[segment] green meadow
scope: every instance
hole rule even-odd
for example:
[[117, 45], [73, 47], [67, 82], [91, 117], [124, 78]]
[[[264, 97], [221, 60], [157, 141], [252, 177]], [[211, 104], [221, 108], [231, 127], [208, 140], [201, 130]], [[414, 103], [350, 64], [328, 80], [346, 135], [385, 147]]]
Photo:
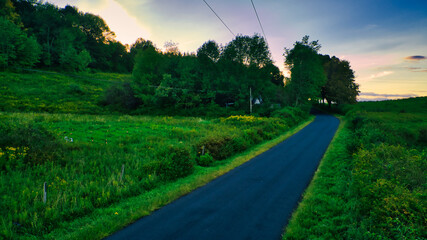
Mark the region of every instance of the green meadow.
[[[0, 236], [7, 239], [66, 238], [63, 232], [71, 231], [66, 226], [105, 209], [128, 202], [133, 198], [151, 193], [188, 176], [199, 176], [192, 189], [223, 172], [221, 166], [227, 166], [227, 159], [235, 155], [246, 151], [261, 143], [276, 138], [307, 119], [307, 114], [296, 109], [286, 109], [278, 113], [277, 117], [268, 118], [236, 115], [220, 118], [153, 116], [108, 115], [107, 111], [96, 103], [102, 96], [103, 91], [116, 81], [126, 81], [126, 75], [113, 76], [113, 80], [96, 79], [94, 75], [84, 75], [78, 78], [61, 74], [35, 73], [28, 74], [0, 73], [7, 76], [2, 92], [2, 103], [0, 115], [0, 191], [1, 195], [0, 208], [1, 215], [0, 228]], [[102, 220], [116, 223], [115, 228], [162, 205], [158, 203], [151, 203], [139, 216], [132, 213], [120, 223], [116, 222], [117, 211], [123, 214], [123, 209], [108, 213]], [[168, 198], [169, 194], [161, 194], [164, 204], [186, 192], [177, 192]], [[96, 230], [97, 236], [102, 237], [111, 232], [111, 226]], [[74, 225], [80, 231], [87, 223]], [[206, 171], [211, 172], [208, 177], [199, 174]], [[58, 235], [50, 236], [50, 232], [62, 232]], [[139, 206], [151, 201], [145, 198]], [[178, 183], [173, 189], [181, 189]]]
[[0, 88], [0, 111], [15, 112], [38, 112], [67, 113], [104, 114], [108, 112], [99, 105], [104, 95], [105, 90], [112, 86], [126, 82], [130, 82], [131, 78], [131, 74], [98, 73], [94, 74], [85, 73], [73, 74], [68, 74], [33, 70], [26, 73], [0, 72], [1, 85]]
[[302, 201], [285, 231], [283, 239], [426, 239], [427, 189], [427, 150], [427, 116], [426, 109], [427, 97], [391, 101], [359, 103], [354, 106], [346, 106], [347, 115], [341, 117], [343, 123], [339, 129]]

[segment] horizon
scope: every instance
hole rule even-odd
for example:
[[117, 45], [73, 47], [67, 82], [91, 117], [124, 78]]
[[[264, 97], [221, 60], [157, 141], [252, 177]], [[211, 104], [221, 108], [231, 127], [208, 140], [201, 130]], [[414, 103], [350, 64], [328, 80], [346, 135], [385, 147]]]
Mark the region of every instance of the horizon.
[[[359, 101], [372, 101], [427, 96], [427, 17], [427, 13], [421, 9], [427, 9], [427, 2], [412, 1], [389, 1], [381, 0], [374, 3], [367, 1], [334, 3], [330, 0], [320, 3], [313, 0], [303, 3], [292, 1], [279, 3], [272, 1], [253, 1], [264, 30], [273, 59], [284, 75], [288, 75], [283, 56], [284, 48], [290, 48], [305, 35], [309, 35], [311, 40], [318, 40], [322, 46], [319, 53], [337, 57], [349, 61], [355, 73], [356, 81], [360, 86]], [[224, 45], [235, 38], [207, 6], [203, 1], [170, 2], [146, 0], [142, 1], [130, 0], [119, 1], [113, 0], [49, 0], [48, 2], [63, 8], [67, 5], [76, 6], [80, 11], [93, 13], [103, 18], [121, 43], [131, 45], [140, 37], [152, 41], [161, 50], [164, 43], [170, 41], [177, 43], [181, 53], [194, 53], [205, 41], [212, 40]], [[224, 1], [207, 1], [209, 4], [235, 34], [252, 35], [262, 31], [250, 1], [241, 0], [231, 3]], [[240, 10], [237, 15], [235, 9]]]

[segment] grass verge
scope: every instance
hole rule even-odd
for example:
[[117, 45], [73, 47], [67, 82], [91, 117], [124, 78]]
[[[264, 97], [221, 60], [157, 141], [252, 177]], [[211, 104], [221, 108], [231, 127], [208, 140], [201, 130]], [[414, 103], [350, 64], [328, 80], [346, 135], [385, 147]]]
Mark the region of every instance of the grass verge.
[[249, 150], [221, 162], [221, 165], [216, 165], [209, 167], [197, 167], [192, 175], [164, 185], [135, 197], [132, 197], [111, 206], [107, 208], [97, 209], [91, 214], [71, 222], [65, 222], [52, 232], [43, 236], [48, 239], [100, 239], [107, 236], [141, 218], [184, 195], [185, 195], [248, 161], [258, 155], [264, 152], [283, 141], [302, 129], [314, 120], [313, 116], [307, 121], [295, 127], [278, 137], [270, 141], [260, 144]]
[[347, 147], [347, 143], [350, 132], [345, 126], [347, 121], [342, 121], [317, 170], [310, 184], [304, 194], [301, 202], [293, 214], [291, 219], [283, 235], [283, 239], [346, 239], [345, 235], [351, 223], [351, 218], [348, 207], [349, 207], [349, 184], [351, 176], [351, 155], [348, 154]]

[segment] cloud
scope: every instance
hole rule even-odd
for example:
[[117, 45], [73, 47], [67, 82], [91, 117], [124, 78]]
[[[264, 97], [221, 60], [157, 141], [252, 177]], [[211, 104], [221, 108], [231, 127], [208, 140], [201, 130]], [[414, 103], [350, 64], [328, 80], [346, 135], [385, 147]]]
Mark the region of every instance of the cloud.
[[375, 74], [370, 75], [369, 79], [381, 78], [382, 77], [390, 75], [394, 73], [393, 71], [382, 71], [384, 72], [380, 72]]
[[363, 92], [359, 94], [358, 99], [359, 102], [368, 101], [381, 101], [386, 100], [401, 99], [408, 98], [417, 97], [420, 95], [414, 94], [384, 94], [369, 92]]
[[402, 98], [416, 97], [419, 95], [415, 94], [384, 94], [369, 92], [363, 92], [359, 94], [359, 96], [363, 96], [378, 97], [395, 98], [395, 97]]
[[406, 69], [410, 70], [412, 72], [427, 72], [427, 68], [413, 67], [406, 67]]
[[417, 55], [413, 55], [415, 56], [409, 56], [405, 58], [405, 60], [416, 61], [424, 60], [427, 59], [427, 57], [425, 56]]

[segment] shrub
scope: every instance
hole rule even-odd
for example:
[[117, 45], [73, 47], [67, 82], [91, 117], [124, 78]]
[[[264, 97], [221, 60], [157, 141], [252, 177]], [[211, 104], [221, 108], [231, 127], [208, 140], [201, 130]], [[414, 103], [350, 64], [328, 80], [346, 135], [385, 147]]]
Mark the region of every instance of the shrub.
[[280, 118], [286, 121], [287, 125], [292, 126], [290, 127], [294, 126], [300, 122], [301, 122], [301, 120], [305, 119], [309, 116], [308, 112], [303, 109], [295, 107], [286, 107], [275, 111], [272, 115], [273, 117]]
[[38, 164], [42, 164], [48, 161], [57, 161], [62, 159], [62, 146], [55, 138], [55, 137], [42, 127], [35, 124], [33, 125], [23, 125], [17, 126], [6, 123], [2, 123], [0, 126], [0, 148], [4, 151], [8, 148], [25, 149], [25, 155], [23, 158], [24, 163], [32, 165]]
[[200, 157], [196, 159], [198, 165], [203, 166], [210, 166], [214, 161], [213, 157], [208, 153], [207, 153], [203, 155], [198, 156]]
[[[356, 209], [359, 215], [363, 217], [362, 225], [367, 224], [371, 225], [370, 232], [394, 239], [396, 238], [399, 232], [398, 228], [412, 229], [412, 231], [405, 232], [401, 232], [402, 237], [416, 236], [420, 234], [424, 221], [423, 215], [426, 211], [426, 205], [422, 203], [422, 192], [426, 182], [425, 173], [427, 169], [425, 154], [415, 150], [408, 150], [401, 146], [396, 146], [381, 144], [369, 150], [362, 149], [354, 155], [354, 162], [352, 190], [358, 200]], [[399, 226], [395, 225], [392, 220], [399, 220]]]
[[427, 127], [423, 128], [422, 127], [419, 131], [419, 133], [417, 141], [420, 146], [425, 147], [427, 146]]
[[141, 103], [140, 99], [136, 98], [134, 94], [134, 92], [129, 83], [124, 83], [120, 85], [114, 85], [107, 89], [104, 94], [103, 98], [100, 102], [99, 104], [103, 106], [110, 106], [115, 110], [121, 110], [123, 111], [125, 109], [129, 110], [133, 110], [137, 108]]
[[169, 146], [167, 152], [163, 153], [167, 155], [164, 162], [163, 160], [159, 172], [162, 177], [168, 180], [175, 180], [179, 178], [184, 177], [192, 173], [194, 169], [194, 162], [189, 149], [185, 147], [179, 146]]
[[84, 71], [92, 60], [91, 56], [87, 50], [83, 50], [79, 54], [75, 48], [69, 47], [60, 55], [60, 57], [59, 61], [63, 69], [73, 72], [77, 71], [78, 72]]
[[188, 148], [181, 146], [175, 146], [171, 145], [162, 151], [158, 154], [157, 160], [152, 161], [144, 164], [143, 169], [146, 174], [152, 174], [159, 175], [163, 179], [169, 181], [175, 180], [179, 178], [184, 177], [192, 173], [194, 169], [194, 161], [190, 151]]
[[219, 136], [215, 135], [217, 136], [210, 136], [205, 138], [198, 143], [196, 147], [199, 149], [203, 148], [204, 145], [206, 147], [205, 148], [215, 160], [223, 160], [232, 155], [234, 151], [234, 149], [228, 148], [227, 147], [230, 143], [232, 141], [232, 137], [230, 136]]
[[244, 132], [244, 138], [248, 140], [251, 144], [256, 144], [261, 142], [262, 141], [262, 137], [259, 135], [257, 130], [255, 129], [245, 129]]
[[83, 95], [84, 93], [85, 92], [81, 89], [80, 85], [76, 84], [70, 84], [68, 87], [67, 93], [70, 94]]

